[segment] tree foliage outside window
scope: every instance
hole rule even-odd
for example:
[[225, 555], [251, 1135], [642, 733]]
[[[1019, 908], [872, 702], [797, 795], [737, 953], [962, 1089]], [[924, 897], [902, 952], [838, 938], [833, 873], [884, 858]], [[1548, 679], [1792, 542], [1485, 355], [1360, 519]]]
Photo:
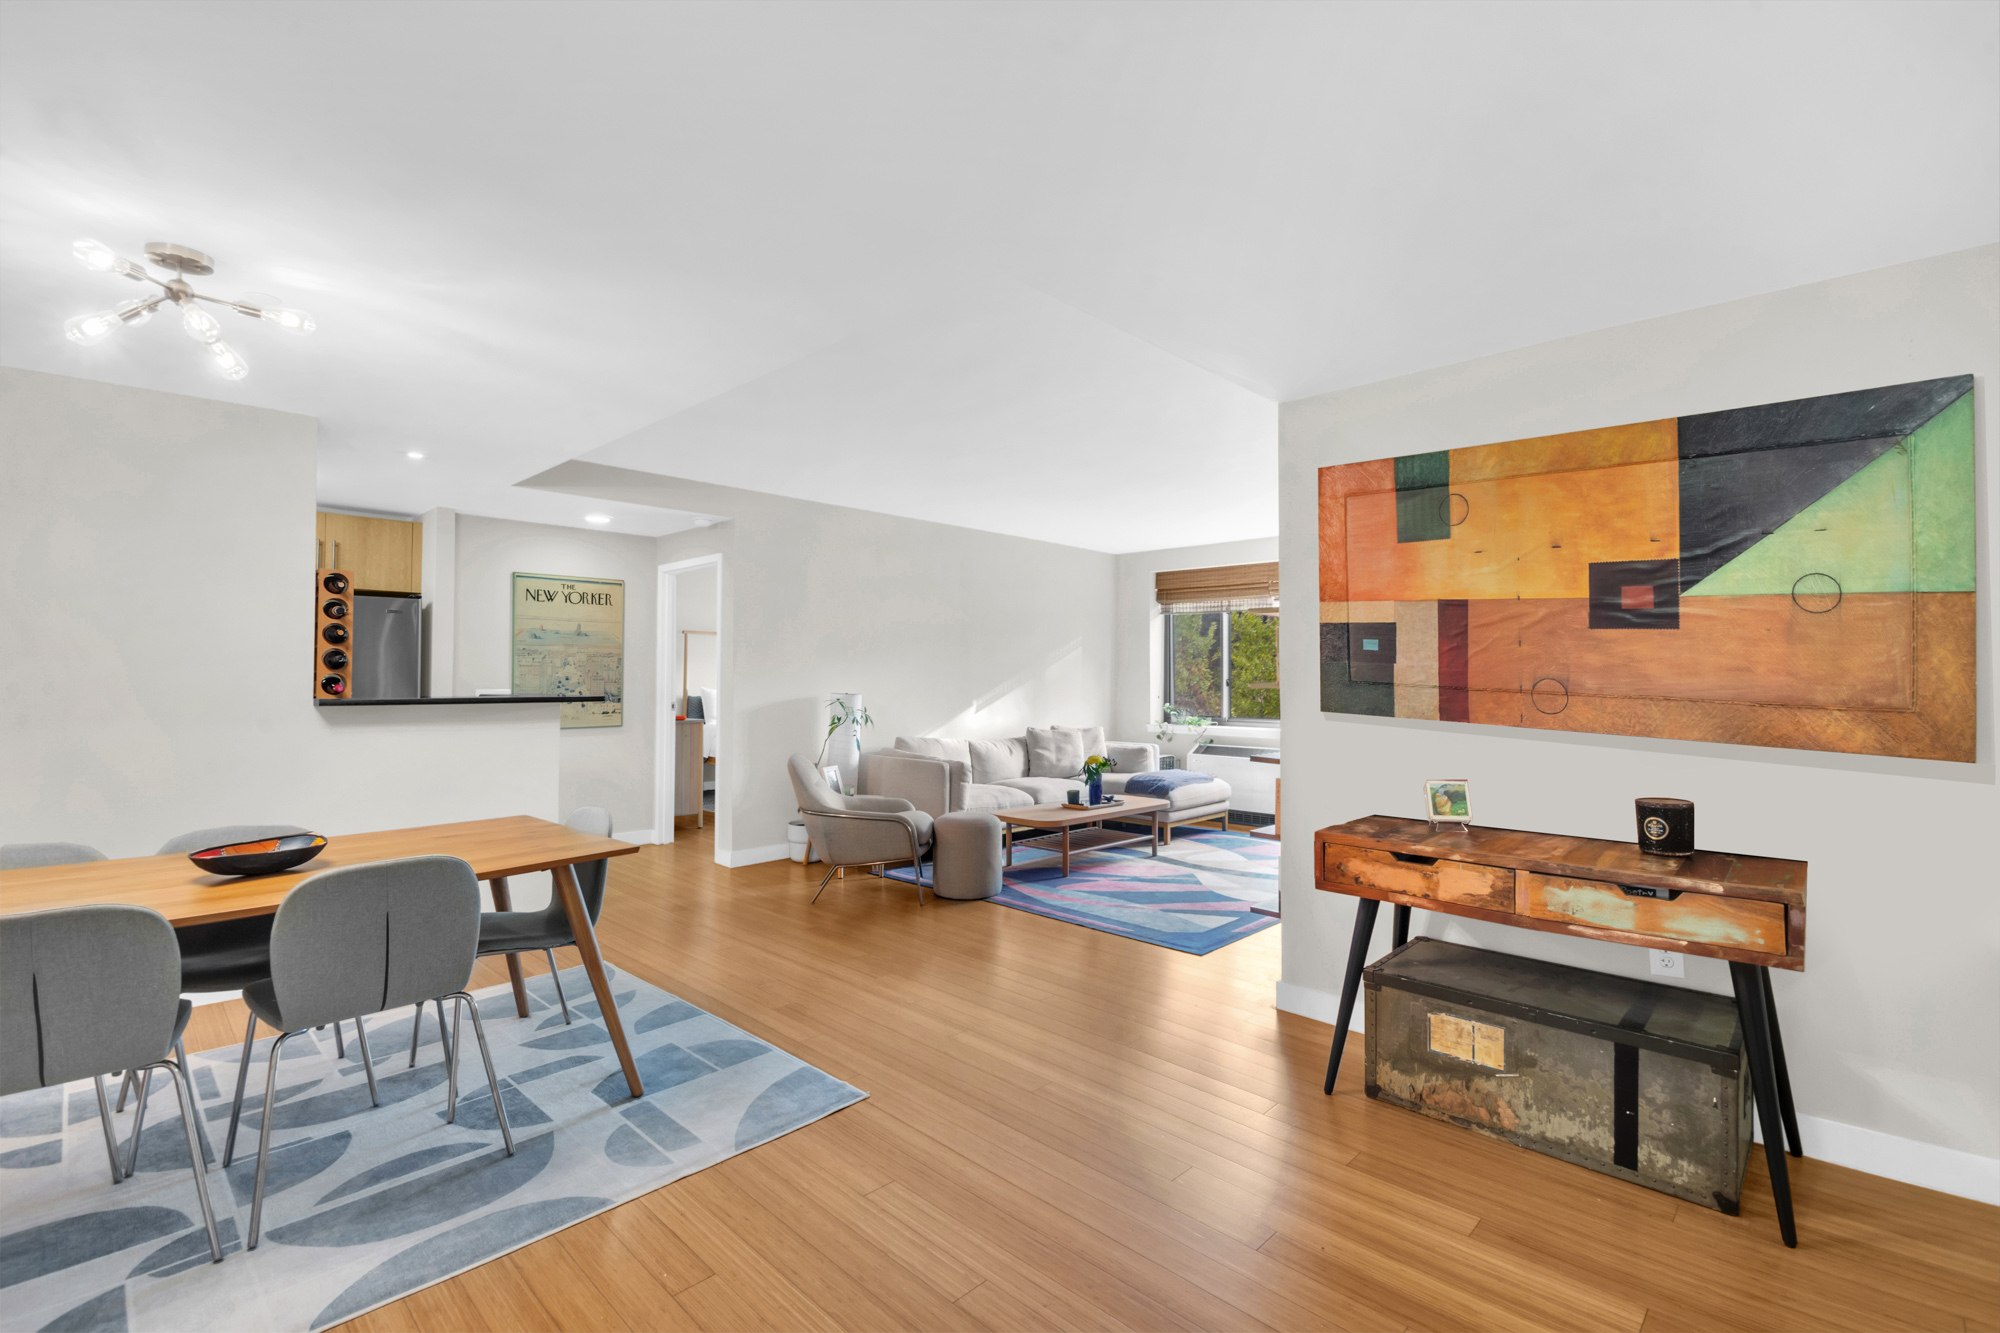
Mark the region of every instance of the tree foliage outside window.
[[1254, 611], [1172, 613], [1168, 617], [1168, 653], [1167, 710], [1222, 721], [1244, 720], [1275, 721], [1281, 716], [1277, 685], [1277, 618]]

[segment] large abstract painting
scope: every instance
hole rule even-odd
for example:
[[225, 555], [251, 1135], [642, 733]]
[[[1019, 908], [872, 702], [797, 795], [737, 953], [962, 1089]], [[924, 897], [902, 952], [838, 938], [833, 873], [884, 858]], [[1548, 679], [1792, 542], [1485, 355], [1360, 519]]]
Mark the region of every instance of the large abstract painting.
[[1319, 474], [1322, 711], [1387, 716], [1967, 761], [1975, 759], [1974, 429], [1970, 375], [1725, 411], [1324, 468]]

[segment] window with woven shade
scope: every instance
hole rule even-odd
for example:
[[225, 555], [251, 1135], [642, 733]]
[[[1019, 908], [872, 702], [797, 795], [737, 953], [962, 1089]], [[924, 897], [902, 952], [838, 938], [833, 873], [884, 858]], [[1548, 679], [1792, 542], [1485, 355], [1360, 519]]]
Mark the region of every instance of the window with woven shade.
[[1164, 716], [1167, 721], [1201, 720], [1269, 726], [1280, 718], [1277, 672], [1278, 617], [1278, 566], [1276, 562], [1156, 572], [1156, 599], [1166, 613]]

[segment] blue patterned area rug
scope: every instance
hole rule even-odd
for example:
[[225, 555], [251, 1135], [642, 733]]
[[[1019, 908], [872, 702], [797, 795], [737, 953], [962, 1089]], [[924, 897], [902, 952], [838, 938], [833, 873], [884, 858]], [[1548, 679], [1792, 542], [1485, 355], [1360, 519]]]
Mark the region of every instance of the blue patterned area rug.
[[[531, 1017], [518, 1019], [508, 986], [477, 993], [518, 1152], [505, 1156], [468, 1018], [456, 1124], [444, 1123], [445, 1073], [433, 1009], [414, 1068], [409, 1068], [410, 1010], [368, 1020], [382, 1106], [372, 1108], [350, 1026], [344, 1060], [336, 1059], [332, 1029], [291, 1040], [281, 1059], [261, 1243], [245, 1252], [268, 1040], [259, 1042], [235, 1163], [208, 1176], [227, 1258], [210, 1264], [172, 1089], [156, 1079], [135, 1175], [114, 1187], [89, 1083], [0, 1098], [0, 1288], [7, 1330], [308, 1330], [339, 1323], [854, 1104], [867, 1094], [628, 974], [614, 972], [614, 991], [649, 1095], [632, 1101], [582, 969], [563, 973], [575, 1024], [564, 1027], [547, 975], [530, 979]], [[220, 1158], [240, 1046], [191, 1056], [202, 1130]], [[130, 1102], [117, 1127], [130, 1134]]]
[[[989, 902], [1192, 954], [1204, 955], [1277, 924], [1273, 917], [1256, 913], [1255, 907], [1275, 908], [1279, 898], [1279, 844], [1272, 840], [1210, 830], [1179, 830], [1154, 858], [1144, 844], [1073, 857], [1069, 876], [1062, 876], [1059, 853], [1016, 846], [1014, 864], [1003, 873], [1003, 890]], [[891, 877], [910, 881], [908, 867], [890, 872]]]

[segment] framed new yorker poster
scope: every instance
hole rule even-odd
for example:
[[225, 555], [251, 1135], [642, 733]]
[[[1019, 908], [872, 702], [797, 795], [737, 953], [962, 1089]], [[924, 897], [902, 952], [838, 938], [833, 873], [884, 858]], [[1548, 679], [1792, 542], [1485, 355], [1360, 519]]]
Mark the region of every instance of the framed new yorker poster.
[[563, 729], [622, 726], [623, 580], [572, 578], [515, 572], [513, 578], [512, 690], [516, 694], [605, 695], [602, 703], [562, 703], [560, 710]]

